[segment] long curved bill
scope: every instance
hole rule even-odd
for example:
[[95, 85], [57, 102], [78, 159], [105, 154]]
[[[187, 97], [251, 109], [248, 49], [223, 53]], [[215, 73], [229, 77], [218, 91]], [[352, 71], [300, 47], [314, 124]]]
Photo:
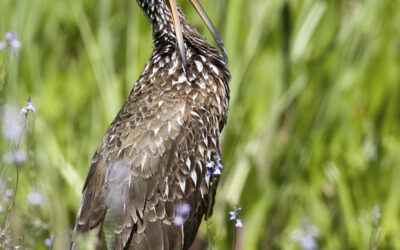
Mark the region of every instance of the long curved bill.
[[[187, 67], [187, 61], [182, 32], [181, 23], [180, 23], [176, 0], [167, 0], [170, 9], [176, 36], [180, 53], [183, 63], [185, 71]], [[194, 7], [210, 31], [219, 47], [224, 57], [226, 64], [228, 60], [227, 55], [224, 45], [220, 36], [215, 27], [207, 15], [200, 3], [196, 0], [189, 0]]]
[[178, 15], [176, 0], [168, 0], [169, 7], [170, 9], [176, 36], [179, 48], [180, 53], [183, 63], [185, 71], [186, 71], [187, 63], [186, 55], [183, 38], [181, 26], [179, 18], [179, 13]]
[[224, 59], [227, 64], [228, 60], [228, 59], [226, 51], [222, 40], [217, 30], [213, 24], [210, 19], [207, 15], [205, 11], [201, 5], [198, 0], [190, 0], [191, 3], [194, 7], [206, 25], [213, 36], [215, 40], [219, 47], [219, 48], [223, 55]]

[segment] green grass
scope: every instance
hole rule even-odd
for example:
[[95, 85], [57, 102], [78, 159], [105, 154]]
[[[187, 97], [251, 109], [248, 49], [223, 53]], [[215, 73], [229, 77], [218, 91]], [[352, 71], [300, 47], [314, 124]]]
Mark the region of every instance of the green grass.
[[[292, 241], [290, 235], [306, 217], [320, 229], [316, 240], [321, 249], [368, 249], [373, 228], [373, 206], [380, 205], [382, 217], [378, 249], [400, 249], [400, 108], [400, 6], [397, 1], [365, 0], [343, 0], [335, 1], [313, 0], [298, 1], [256, 0], [249, 1], [235, 0], [202, 0], [204, 7], [220, 32], [227, 48], [232, 76], [229, 119], [223, 135], [224, 168], [211, 225], [216, 249], [231, 249], [234, 236], [233, 223], [228, 220], [228, 211], [236, 204], [242, 205], [241, 216], [245, 224], [235, 235], [237, 249], [299, 249], [298, 244]], [[28, 161], [21, 167], [19, 185], [14, 209], [10, 216], [10, 226], [15, 243], [22, 234], [21, 244], [32, 249], [46, 249], [43, 242], [46, 237], [55, 236], [54, 249], [66, 249], [80, 200], [80, 193], [90, 160], [106, 129], [123, 103], [151, 53], [152, 45], [150, 26], [134, 0], [79, 0], [63, 1], [41, 0], [1, 0], [0, 5], [0, 36], [10, 30], [16, 30], [22, 45], [18, 58], [11, 57], [4, 80], [0, 103], [15, 105], [20, 108], [26, 104], [26, 98], [31, 95], [37, 111], [29, 120], [30, 128], [20, 147], [28, 151]], [[190, 22], [212, 41], [205, 26], [187, 1], [180, 2]], [[39, 187], [49, 202], [40, 207], [29, 206], [26, 198], [32, 187]], [[15, 183], [16, 167], [1, 162], [1, 175], [11, 189]], [[12, 144], [0, 137], [0, 156], [11, 150]], [[206, 240], [206, 222], [199, 235]], [[6, 59], [1, 51], [0, 64]], [[6, 216], [1, 212], [0, 221]]]

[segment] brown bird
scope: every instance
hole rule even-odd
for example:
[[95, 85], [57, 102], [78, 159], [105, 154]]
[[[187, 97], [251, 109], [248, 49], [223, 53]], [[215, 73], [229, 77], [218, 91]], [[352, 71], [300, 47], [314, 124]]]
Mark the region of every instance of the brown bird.
[[222, 53], [209, 44], [205, 40], [189, 23], [175, 0], [136, 0], [152, 24], [154, 48], [152, 54], [126, 102], [110, 126], [94, 154], [86, 181], [84, 185], [82, 199], [75, 226], [75, 234], [82, 234], [95, 230], [101, 242], [97, 247], [106, 247], [112, 249], [188, 249], [194, 240], [203, 217], [207, 220], [211, 215], [221, 166], [220, 134], [227, 119], [230, 74], [227, 68], [227, 58], [223, 44], [214, 26], [197, 0], [191, 2], [212, 33]]

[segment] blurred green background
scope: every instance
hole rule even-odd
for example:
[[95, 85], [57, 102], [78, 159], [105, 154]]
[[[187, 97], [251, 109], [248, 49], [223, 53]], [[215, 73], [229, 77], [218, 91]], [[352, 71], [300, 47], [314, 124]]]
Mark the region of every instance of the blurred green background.
[[[400, 87], [400, 2], [376, 0], [248, 0], [201, 0], [203, 5], [222, 36], [228, 52], [230, 69], [232, 74], [229, 119], [223, 134], [223, 159], [224, 169], [210, 226], [214, 249], [232, 249], [234, 240], [236, 249], [306, 249], [302, 240], [306, 237], [321, 249], [400, 249]], [[32, 249], [46, 249], [44, 240], [51, 237], [53, 249], [66, 249], [80, 200], [80, 194], [91, 158], [106, 129], [119, 110], [141, 72], [152, 50], [151, 27], [134, 0], [0, 0], [0, 36], [9, 31], [16, 31], [22, 44], [18, 58], [0, 51], [0, 66], [10, 61], [0, 75], [3, 80], [0, 105], [10, 104], [22, 109], [30, 95], [37, 112], [29, 115], [27, 132], [20, 146], [27, 154], [27, 159], [19, 168], [19, 185], [14, 207], [6, 217], [7, 201], [0, 201], [4, 209], [0, 214], [0, 228], [4, 228], [7, 216], [13, 244]], [[1, 187], [2, 197], [6, 187], [15, 190], [17, 166], [1, 161], [1, 174], [5, 187]], [[188, 1], [180, 0], [182, 7], [190, 22], [213, 43], [208, 31]], [[227, 213], [236, 205], [241, 205], [244, 227], [236, 231]], [[35, 207], [26, 199], [33, 190], [40, 190], [45, 202]], [[12, 150], [14, 145], [2, 136], [0, 143], [1, 156]], [[202, 224], [200, 236], [206, 240], [206, 223]]]

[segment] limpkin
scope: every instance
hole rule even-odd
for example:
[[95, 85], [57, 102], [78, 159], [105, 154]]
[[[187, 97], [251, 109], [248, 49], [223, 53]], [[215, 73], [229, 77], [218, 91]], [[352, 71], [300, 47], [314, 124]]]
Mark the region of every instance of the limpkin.
[[[175, 0], [136, 0], [152, 24], [154, 48], [152, 54], [126, 102], [110, 126], [95, 152], [83, 190], [82, 199], [75, 226], [75, 234], [82, 234], [95, 230], [103, 246], [112, 249], [188, 249], [194, 240], [203, 217], [207, 220], [211, 215], [219, 176], [210, 171], [210, 166], [221, 166], [220, 134], [227, 119], [230, 74], [227, 68], [227, 58], [223, 44], [214, 26], [197, 0], [191, 2], [213, 35], [222, 53], [207, 42], [186, 19], [180, 7]], [[173, 223], [178, 215], [177, 206], [185, 205], [191, 209], [182, 215], [182, 224]]]

